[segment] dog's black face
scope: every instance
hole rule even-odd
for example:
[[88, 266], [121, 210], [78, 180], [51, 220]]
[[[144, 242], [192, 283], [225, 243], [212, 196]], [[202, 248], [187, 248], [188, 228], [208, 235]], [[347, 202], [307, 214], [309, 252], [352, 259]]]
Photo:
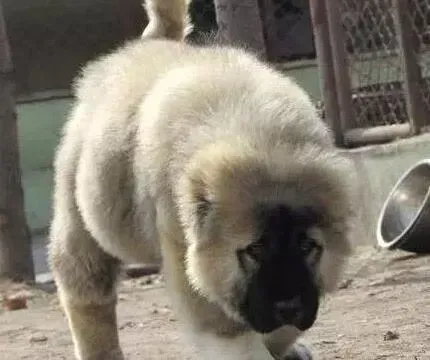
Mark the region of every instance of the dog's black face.
[[315, 269], [322, 252], [322, 247], [307, 235], [307, 230], [317, 223], [316, 215], [308, 209], [293, 211], [284, 206], [278, 206], [263, 212], [263, 232], [260, 238], [246, 248], [238, 251], [238, 257], [243, 269], [247, 273], [247, 262], [254, 261], [254, 271], [249, 271], [250, 275], [249, 283], [244, 301], [241, 305], [241, 313], [256, 332], [267, 333], [285, 325], [292, 325], [303, 331], [311, 327], [315, 321], [319, 306], [319, 291], [315, 279]]

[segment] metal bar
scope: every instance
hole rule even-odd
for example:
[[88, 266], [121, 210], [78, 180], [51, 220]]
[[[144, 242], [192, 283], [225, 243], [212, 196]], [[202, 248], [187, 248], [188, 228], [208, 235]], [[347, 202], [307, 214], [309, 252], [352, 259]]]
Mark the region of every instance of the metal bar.
[[367, 128], [358, 128], [347, 130], [345, 133], [345, 139], [349, 146], [356, 146], [366, 144], [374, 144], [386, 142], [394, 140], [400, 138], [404, 138], [410, 136], [411, 132], [411, 126], [408, 122], [404, 124], [396, 124], [383, 126], [379, 126]]
[[313, 29], [317, 61], [320, 79], [320, 86], [323, 97], [326, 121], [331, 128], [334, 134], [336, 146], [342, 146], [344, 142], [342, 125], [340, 119], [338, 100], [334, 71], [329, 34], [328, 23], [325, 2], [324, 0], [309, 0], [310, 5], [311, 17]]
[[321, 2], [325, 2], [328, 23], [328, 27], [332, 54], [332, 62], [336, 86], [341, 128], [343, 132], [353, 127], [355, 114], [353, 110], [350, 77], [344, 38], [344, 30], [341, 23], [340, 1], [332, 0], [320, 0]]
[[416, 51], [416, 37], [414, 34], [410, 16], [410, 12], [407, 0], [393, 0], [392, 4], [393, 8], [395, 24], [398, 39], [400, 55], [405, 79], [404, 83], [405, 97], [411, 125], [411, 132], [414, 134], [419, 134], [422, 127], [426, 124], [426, 120], [429, 116], [426, 105], [423, 100], [420, 87], [422, 81], [421, 72]]

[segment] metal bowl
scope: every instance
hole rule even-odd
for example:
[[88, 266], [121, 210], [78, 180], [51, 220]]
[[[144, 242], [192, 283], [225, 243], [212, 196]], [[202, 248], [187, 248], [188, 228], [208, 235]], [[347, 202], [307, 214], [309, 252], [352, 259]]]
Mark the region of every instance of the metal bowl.
[[411, 252], [420, 253], [430, 253], [430, 159], [426, 159], [417, 163], [404, 173], [394, 186], [386, 200], [379, 215], [377, 226], [377, 241], [379, 246], [386, 249], [400, 249]]

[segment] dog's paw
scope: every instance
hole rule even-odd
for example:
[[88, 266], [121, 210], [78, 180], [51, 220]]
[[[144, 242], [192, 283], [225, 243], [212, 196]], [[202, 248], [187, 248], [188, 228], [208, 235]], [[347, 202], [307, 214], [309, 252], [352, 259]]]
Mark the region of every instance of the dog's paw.
[[311, 351], [306, 345], [299, 343], [294, 343], [288, 351], [288, 353], [281, 359], [284, 360], [314, 360], [314, 358]]

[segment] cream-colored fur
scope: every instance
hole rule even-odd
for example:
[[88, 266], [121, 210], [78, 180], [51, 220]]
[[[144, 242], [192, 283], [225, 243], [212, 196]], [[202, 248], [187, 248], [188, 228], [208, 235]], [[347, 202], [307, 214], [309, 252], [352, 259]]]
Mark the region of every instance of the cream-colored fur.
[[[168, 286], [174, 304], [202, 357], [208, 360], [216, 358], [242, 360], [272, 360], [270, 353], [281, 358], [300, 333], [295, 329], [287, 327], [264, 337], [250, 330], [236, 309], [247, 285], [235, 256], [236, 249], [248, 245], [259, 230], [251, 209], [258, 203], [286, 203], [293, 206], [313, 204], [324, 214], [325, 227], [314, 229], [325, 249], [317, 277], [324, 291], [333, 290], [349, 248], [348, 238], [351, 215], [350, 185], [353, 181], [348, 164], [338, 156], [327, 128], [320, 120], [308, 96], [290, 79], [272, 70], [251, 55], [239, 49], [215, 46], [199, 48], [168, 39], [183, 39], [186, 29], [186, 2], [179, 0], [147, 0], [150, 22], [142, 38], [86, 66], [76, 85], [76, 102], [57, 151], [55, 171], [54, 215], [51, 229], [50, 262], [74, 340], [76, 356], [81, 360], [123, 360], [117, 333], [115, 307], [115, 279], [119, 262], [158, 263], [162, 258]], [[216, 228], [200, 226], [196, 209], [203, 200], [214, 205]]]

